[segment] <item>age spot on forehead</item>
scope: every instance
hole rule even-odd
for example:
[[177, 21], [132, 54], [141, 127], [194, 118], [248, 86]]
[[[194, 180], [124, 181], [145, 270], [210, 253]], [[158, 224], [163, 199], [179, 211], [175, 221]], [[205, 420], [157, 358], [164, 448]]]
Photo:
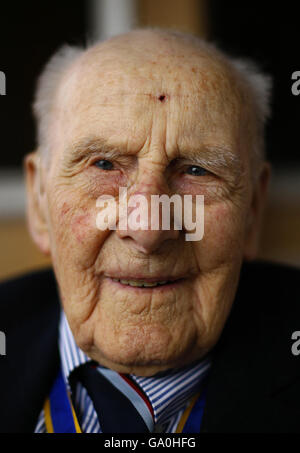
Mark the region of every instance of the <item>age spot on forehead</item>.
[[162, 103], [166, 101], [168, 98], [169, 100], [169, 95], [163, 93], [158, 95], [157, 94], [149, 93], [143, 93], [147, 96], [149, 96], [149, 98], [153, 100], [157, 100], [161, 102]]
[[166, 95], [165, 94], [161, 94], [158, 98], [158, 99], [160, 102], [164, 102], [166, 98]]

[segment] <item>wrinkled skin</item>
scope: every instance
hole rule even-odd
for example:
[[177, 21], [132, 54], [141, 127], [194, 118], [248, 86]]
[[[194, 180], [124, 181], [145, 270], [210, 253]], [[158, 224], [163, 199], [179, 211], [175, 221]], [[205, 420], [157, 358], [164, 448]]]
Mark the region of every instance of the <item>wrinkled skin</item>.
[[[269, 173], [266, 163], [256, 167], [254, 185], [250, 158], [252, 139], [250, 125], [253, 118], [244, 106], [245, 100], [239, 89], [237, 80], [221, 60], [175, 39], [146, 32], [137, 38], [134, 33], [92, 48], [76, 61], [64, 76], [57, 91], [49, 133], [51, 137], [51, 160], [47, 166], [36, 151], [26, 158], [29, 227], [35, 242], [43, 252], [51, 255], [64, 310], [77, 343], [81, 349], [98, 362], [114, 370], [142, 375], [150, 375], [169, 368], [182, 366], [204, 356], [216, 344], [230, 311], [236, 291], [242, 260], [255, 258], [261, 214]], [[148, 197], [152, 194], [203, 194], [205, 201], [204, 237], [200, 242], [184, 241], [185, 231], [113, 230], [100, 231], [96, 227], [96, 199], [103, 194], [113, 195], [118, 200], [118, 186], [127, 187], [129, 195], [140, 193]], [[127, 277], [164, 279], [183, 277], [180, 282], [167, 288], [141, 289], [132, 288], [113, 281], [110, 277]], [[114, 157], [107, 160], [113, 163], [113, 170], [99, 169], [94, 163], [107, 156], [100, 142], [105, 141], [116, 150]], [[200, 176], [191, 175], [186, 170], [194, 163], [192, 151], [201, 156], [205, 173]], [[89, 147], [89, 140], [96, 141], [96, 145]], [[157, 98], [161, 95], [166, 96], [162, 102]]]

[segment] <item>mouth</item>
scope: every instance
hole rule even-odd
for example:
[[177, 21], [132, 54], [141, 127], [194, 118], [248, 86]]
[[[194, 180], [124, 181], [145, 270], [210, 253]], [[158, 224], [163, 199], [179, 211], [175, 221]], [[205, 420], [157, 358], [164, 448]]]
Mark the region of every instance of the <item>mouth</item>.
[[113, 283], [120, 285], [124, 288], [131, 288], [136, 289], [147, 290], [171, 288], [176, 286], [184, 281], [185, 279], [181, 277], [175, 278], [166, 278], [162, 279], [148, 278], [143, 279], [139, 278], [124, 278], [108, 277]]

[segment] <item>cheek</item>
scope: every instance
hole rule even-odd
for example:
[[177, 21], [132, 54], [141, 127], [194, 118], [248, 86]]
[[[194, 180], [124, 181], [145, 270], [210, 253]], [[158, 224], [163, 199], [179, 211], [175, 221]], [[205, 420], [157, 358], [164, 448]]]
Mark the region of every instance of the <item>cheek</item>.
[[234, 215], [231, 208], [223, 205], [220, 205], [215, 207], [208, 207], [205, 212], [205, 232], [208, 238], [212, 237], [216, 240], [218, 244], [226, 242], [226, 238], [229, 236], [234, 235]]
[[70, 228], [72, 235], [75, 239], [78, 244], [84, 244], [88, 239], [93, 232], [93, 227], [92, 229], [93, 221], [91, 215], [86, 208], [81, 208], [72, 218], [70, 224]]
[[76, 207], [71, 203], [65, 200], [61, 205], [55, 206], [52, 212], [52, 222], [57, 240], [65, 242], [73, 241], [78, 244], [83, 244], [91, 234], [93, 230], [97, 226], [93, 222], [92, 210], [81, 206]]
[[108, 234], [97, 229], [96, 222], [96, 213], [97, 215], [96, 204], [91, 199], [86, 203], [80, 202], [80, 198], [77, 198], [76, 208], [73, 197], [68, 200], [65, 193], [64, 200], [59, 203], [55, 203], [51, 212], [52, 234], [52, 256], [55, 261], [59, 260], [66, 261], [70, 264], [77, 265], [81, 267], [88, 268], [94, 263], [101, 248], [101, 245]]
[[243, 212], [232, 204], [227, 203], [224, 203], [213, 206], [208, 206], [205, 210], [204, 219], [204, 235], [202, 240], [195, 244], [198, 261], [204, 270], [207, 265], [208, 268], [213, 268], [231, 261], [239, 260], [242, 253], [245, 227], [244, 222], [245, 216]]

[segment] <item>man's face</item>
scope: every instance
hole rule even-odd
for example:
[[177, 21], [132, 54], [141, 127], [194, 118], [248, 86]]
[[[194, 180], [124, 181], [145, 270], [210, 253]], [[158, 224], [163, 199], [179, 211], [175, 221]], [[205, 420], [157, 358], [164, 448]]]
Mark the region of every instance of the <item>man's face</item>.
[[[98, 362], [117, 371], [148, 375], [165, 369], [184, 365], [205, 355], [216, 343], [229, 313], [236, 291], [241, 263], [248, 245], [249, 219], [252, 215], [252, 189], [248, 148], [242, 131], [243, 116], [234, 81], [222, 66], [191, 52], [186, 55], [167, 55], [163, 50], [155, 58], [105, 52], [98, 53], [94, 50], [77, 63], [61, 83], [50, 129], [52, 140], [52, 154], [49, 168], [43, 174], [44, 193], [41, 204], [45, 219], [50, 251], [65, 313], [79, 347]], [[96, 201], [100, 195], [112, 195], [118, 203], [119, 187], [126, 187], [128, 195], [142, 194], [149, 199], [153, 195], [204, 195], [204, 235], [201, 241], [185, 241], [185, 231], [118, 229], [102, 231], [96, 227], [97, 213]], [[171, 284], [152, 287], [132, 287], [114, 279], [147, 282], [177, 280]]]

